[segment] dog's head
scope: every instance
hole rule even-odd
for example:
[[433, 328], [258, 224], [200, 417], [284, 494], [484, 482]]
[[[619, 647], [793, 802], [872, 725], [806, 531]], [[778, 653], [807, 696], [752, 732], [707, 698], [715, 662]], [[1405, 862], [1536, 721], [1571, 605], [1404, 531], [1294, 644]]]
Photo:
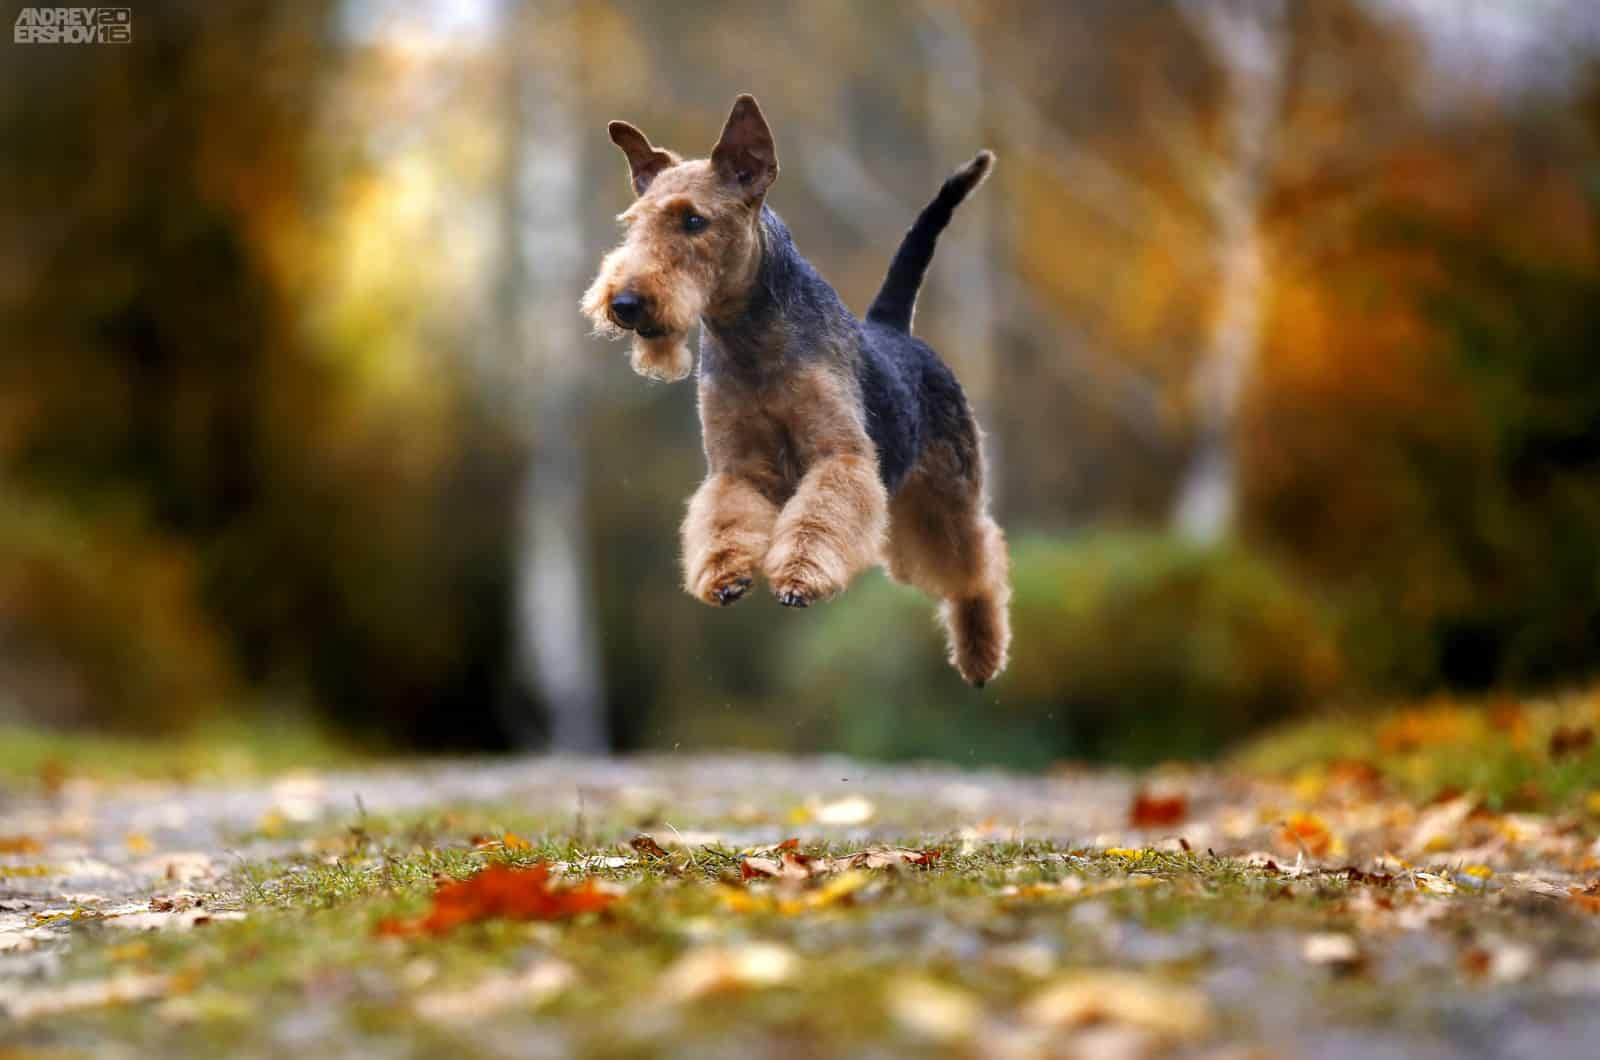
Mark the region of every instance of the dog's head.
[[633, 333], [632, 364], [641, 375], [670, 381], [686, 377], [694, 363], [686, 337], [702, 314], [732, 311], [746, 295], [760, 261], [759, 218], [765, 194], [779, 174], [773, 137], [754, 97], [742, 94], [736, 101], [721, 136], [708, 159], [684, 161], [675, 153], [652, 145], [642, 131], [623, 121], [609, 124], [610, 137], [626, 156], [636, 200], [619, 218], [627, 229], [623, 243], [604, 257], [598, 275], [582, 299], [582, 309], [600, 333], [616, 337]]

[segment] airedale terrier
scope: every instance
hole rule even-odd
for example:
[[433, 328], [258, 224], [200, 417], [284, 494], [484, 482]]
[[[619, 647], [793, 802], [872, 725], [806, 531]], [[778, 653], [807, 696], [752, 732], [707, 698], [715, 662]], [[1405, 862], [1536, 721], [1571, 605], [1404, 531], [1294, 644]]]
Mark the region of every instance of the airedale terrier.
[[610, 137], [627, 156], [636, 202], [622, 214], [626, 240], [607, 255], [581, 306], [601, 334], [633, 333], [632, 367], [652, 379], [677, 380], [694, 366], [686, 336], [700, 322], [698, 394], [709, 474], [690, 500], [681, 533], [686, 590], [707, 604], [728, 605], [743, 597], [760, 571], [782, 604], [801, 608], [842, 592], [856, 573], [882, 561], [892, 576], [939, 599], [953, 664], [967, 681], [980, 687], [1004, 669], [1009, 641], [1009, 566], [1003, 533], [986, 510], [980, 432], [960, 385], [932, 348], [910, 334], [915, 301], [939, 236], [960, 203], [987, 176], [995, 157], [985, 150], [947, 180], [907, 233], [864, 320], [858, 320], [796, 248], [787, 227], [764, 201], [779, 172], [773, 136], [753, 96], [741, 95], [709, 159], [684, 161], [623, 121], [609, 123]]

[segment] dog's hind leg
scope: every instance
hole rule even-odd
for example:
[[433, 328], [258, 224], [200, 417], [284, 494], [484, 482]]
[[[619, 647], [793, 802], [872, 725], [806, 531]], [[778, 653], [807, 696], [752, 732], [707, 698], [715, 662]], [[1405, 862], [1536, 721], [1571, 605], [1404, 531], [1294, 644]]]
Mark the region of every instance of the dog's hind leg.
[[953, 446], [935, 442], [891, 502], [887, 566], [892, 577], [912, 585], [941, 601], [940, 618], [946, 632], [950, 661], [966, 681], [980, 688], [998, 675], [1006, 665], [1010, 641], [1009, 603], [1011, 594], [1008, 555], [1003, 532], [987, 512], [976, 467], [957, 458]]

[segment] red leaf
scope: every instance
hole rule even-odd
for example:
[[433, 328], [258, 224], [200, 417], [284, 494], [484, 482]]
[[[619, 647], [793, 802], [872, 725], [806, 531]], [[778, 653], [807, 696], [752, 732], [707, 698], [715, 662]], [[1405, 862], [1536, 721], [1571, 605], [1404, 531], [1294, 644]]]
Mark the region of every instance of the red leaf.
[[599, 889], [592, 878], [572, 887], [551, 887], [548, 866], [541, 862], [525, 869], [493, 864], [465, 880], [442, 883], [433, 894], [433, 908], [426, 916], [411, 920], [388, 919], [379, 923], [376, 930], [379, 935], [407, 936], [445, 933], [463, 924], [491, 919], [557, 920], [607, 908], [618, 896]]
[[1175, 826], [1183, 821], [1188, 811], [1188, 801], [1185, 795], [1158, 796], [1142, 790], [1136, 793], [1129, 815], [1130, 825], [1136, 828], [1161, 828]]

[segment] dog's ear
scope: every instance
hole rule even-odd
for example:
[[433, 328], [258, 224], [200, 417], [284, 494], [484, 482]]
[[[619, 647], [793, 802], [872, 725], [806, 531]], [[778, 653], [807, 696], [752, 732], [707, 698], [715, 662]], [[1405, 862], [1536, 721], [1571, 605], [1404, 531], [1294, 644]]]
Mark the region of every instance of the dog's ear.
[[759, 202], [778, 175], [779, 170], [774, 140], [755, 98], [747, 93], [737, 98], [721, 136], [711, 155], [712, 165], [724, 182], [739, 188], [747, 202]]
[[622, 150], [627, 157], [631, 173], [631, 182], [636, 194], [642, 196], [660, 172], [678, 163], [682, 160], [672, 152], [654, 147], [640, 130], [626, 122], [618, 120], [609, 123], [608, 128], [611, 140]]

